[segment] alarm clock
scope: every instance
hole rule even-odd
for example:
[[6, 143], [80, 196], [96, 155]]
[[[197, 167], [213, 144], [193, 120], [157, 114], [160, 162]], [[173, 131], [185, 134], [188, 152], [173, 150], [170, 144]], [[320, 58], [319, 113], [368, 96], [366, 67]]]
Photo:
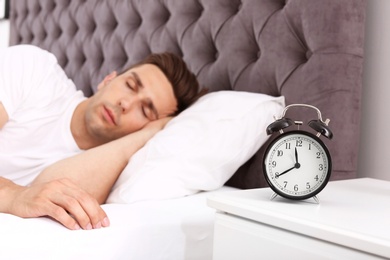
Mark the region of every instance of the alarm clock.
[[[265, 178], [271, 189], [275, 192], [271, 197], [272, 200], [278, 195], [285, 198], [295, 200], [302, 200], [312, 198], [319, 204], [319, 201], [316, 195], [326, 186], [330, 178], [332, 167], [332, 163], [331, 156], [327, 147], [320, 138], [322, 136], [332, 140], [333, 134], [328, 126], [330, 119], [323, 121], [320, 110], [313, 106], [305, 104], [292, 104], [285, 107], [281, 117], [277, 119], [267, 127], [266, 131], [268, 135], [279, 131], [279, 136], [272, 140], [266, 149], [263, 160], [263, 169]], [[285, 117], [287, 110], [293, 107], [304, 107], [316, 110], [318, 118], [308, 122], [308, 126], [314, 130], [314, 134], [299, 128], [304, 123], [301, 121], [295, 121]], [[284, 129], [295, 125], [298, 129], [284, 132]]]

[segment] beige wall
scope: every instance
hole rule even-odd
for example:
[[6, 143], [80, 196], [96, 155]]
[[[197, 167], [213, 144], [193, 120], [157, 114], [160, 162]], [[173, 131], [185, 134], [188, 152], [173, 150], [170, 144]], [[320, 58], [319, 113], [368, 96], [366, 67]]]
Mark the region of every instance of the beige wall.
[[359, 168], [358, 173], [360, 177], [369, 177], [387, 180], [390, 180], [390, 15], [390, 0], [367, 0], [368, 4], [365, 37], [366, 41], [365, 48], [365, 55], [363, 87], [361, 139], [360, 145]]
[[9, 36], [9, 21], [7, 20], [2, 20], [4, 21], [0, 21], [0, 48], [4, 48], [4, 47], [8, 46]]

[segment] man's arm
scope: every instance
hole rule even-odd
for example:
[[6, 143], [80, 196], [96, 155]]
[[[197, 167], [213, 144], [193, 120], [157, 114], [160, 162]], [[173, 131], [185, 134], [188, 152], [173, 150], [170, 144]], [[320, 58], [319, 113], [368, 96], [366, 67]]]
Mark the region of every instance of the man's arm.
[[[77, 186], [91, 195], [100, 203], [104, 203], [113, 185], [133, 154], [139, 150], [152, 136], [164, 127], [170, 118], [164, 118], [150, 123], [144, 128], [138, 131], [103, 145], [93, 148], [75, 156], [57, 162], [47, 168], [37, 177], [31, 186], [39, 185], [59, 179], [66, 179], [78, 184]], [[86, 220], [75, 217], [82, 227]], [[93, 220], [91, 215], [92, 225], [97, 224]]]
[[162, 119], [153, 122], [143, 129], [137, 132], [101, 146], [89, 150], [77, 155], [58, 162], [44, 170], [29, 187], [20, 186], [7, 179], [0, 177], [0, 212], [12, 214], [23, 218], [46, 216], [52, 217], [69, 229], [87, 229], [105, 227], [109, 226], [109, 221], [106, 214], [99, 204], [105, 201], [110, 191], [112, 186], [132, 155], [137, 151], [170, 120]]
[[4, 107], [4, 106], [0, 100], [0, 130], [3, 127], [8, 120], [9, 118], [7, 113]]

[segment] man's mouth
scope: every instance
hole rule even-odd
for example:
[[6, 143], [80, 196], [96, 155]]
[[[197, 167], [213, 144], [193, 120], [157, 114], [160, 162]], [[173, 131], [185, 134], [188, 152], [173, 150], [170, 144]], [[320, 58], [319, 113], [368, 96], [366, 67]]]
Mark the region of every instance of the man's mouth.
[[116, 125], [115, 115], [112, 110], [111, 110], [105, 106], [103, 106], [103, 116], [107, 122], [109, 122], [111, 124]]

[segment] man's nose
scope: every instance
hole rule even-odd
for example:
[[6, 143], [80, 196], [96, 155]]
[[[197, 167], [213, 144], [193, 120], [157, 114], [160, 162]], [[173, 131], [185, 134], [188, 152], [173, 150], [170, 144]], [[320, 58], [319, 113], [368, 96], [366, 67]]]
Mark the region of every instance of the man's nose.
[[119, 105], [122, 113], [126, 113], [130, 110], [132, 106], [136, 101], [136, 97], [135, 97], [130, 100], [129, 98], [123, 98], [119, 100]]

